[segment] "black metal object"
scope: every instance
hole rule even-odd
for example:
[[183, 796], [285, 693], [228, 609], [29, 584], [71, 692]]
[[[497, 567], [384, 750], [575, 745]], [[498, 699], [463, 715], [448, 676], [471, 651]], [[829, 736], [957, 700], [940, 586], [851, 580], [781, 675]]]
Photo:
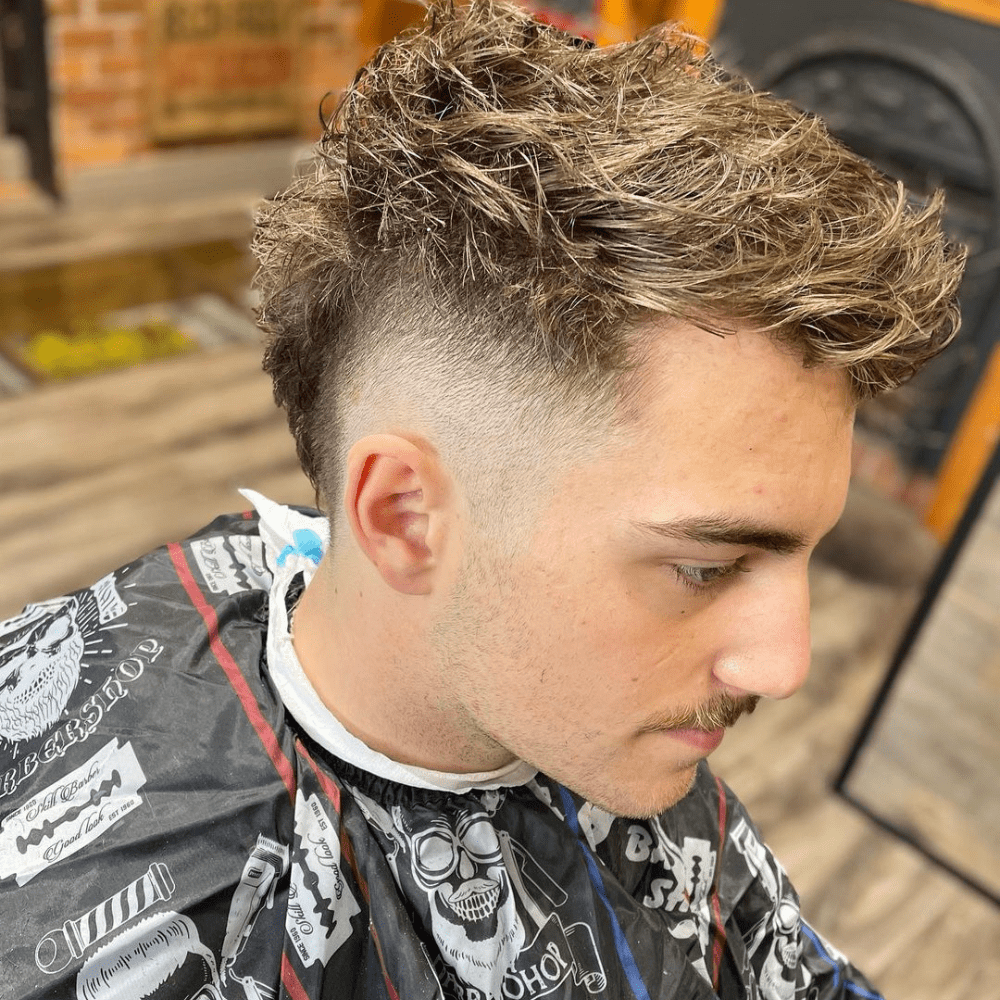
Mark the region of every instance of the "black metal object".
[[2, 53], [5, 132], [23, 138], [28, 150], [32, 180], [53, 198], [60, 198], [54, 168], [49, 117], [49, 101], [44, 26], [44, 0], [0, 0], [0, 53]]
[[847, 787], [850, 777], [882, 714], [933, 608], [950, 576], [971, 532], [1000, 477], [1000, 445], [998, 445], [932, 574], [917, 609], [906, 630], [885, 676], [853, 740], [840, 772], [834, 782], [834, 790], [880, 826], [906, 842], [970, 887], [994, 903], [1000, 906], [1000, 895], [938, 855], [910, 831], [888, 821], [868, 805], [851, 794]]
[[964, 327], [956, 343], [914, 380], [919, 402], [908, 414], [901, 450], [911, 465], [930, 471], [936, 469], [992, 351], [1000, 324], [1000, 99], [995, 68], [1000, 58], [1000, 28], [899, 0], [728, 0], [715, 46], [722, 60], [762, 86], [825, 118], [834, 133], [889, 174], [900, 178], [919, 195], [943, 186], [948, 194], [947, 226], [952, 236], [970, 246], [970, 263], [961, 293]]

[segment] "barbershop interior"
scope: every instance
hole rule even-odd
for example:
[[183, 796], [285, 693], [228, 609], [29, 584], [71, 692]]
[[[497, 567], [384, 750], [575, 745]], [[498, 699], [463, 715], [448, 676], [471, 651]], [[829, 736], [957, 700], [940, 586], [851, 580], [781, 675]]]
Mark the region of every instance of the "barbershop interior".
[[[852, 477], [845, 514], [811, 559], [812, 667], [795, 698], [761, 704], [712, 756], [712, 768], [743, 800], [801, 896], [802, 914], [893, 1000], [1000, 1000], [1000, 346], [1000, 2], [985, 0], [542, 0], [532, 7], [543, 20], [610, 46], [668, 20], [707, 40], [721, 64], [825, 120], [835, 136], [920, 197], [945, 189], [945, 228], [970, 254], [960, 294], [963, 324], [955, 343], [902, 388], [860, 406], [854, 433]], [[262, 366], [250, 243], [256, 206], [288, 185], [357, 69], [380, 45], [423, 15], [409, 0], [0, 0], [0, 621], [37, 602], [84, 587], [134, 558], [247, 504], [236, 491], [245, 486], [284, 503], [312, 506], [315, 499]]]

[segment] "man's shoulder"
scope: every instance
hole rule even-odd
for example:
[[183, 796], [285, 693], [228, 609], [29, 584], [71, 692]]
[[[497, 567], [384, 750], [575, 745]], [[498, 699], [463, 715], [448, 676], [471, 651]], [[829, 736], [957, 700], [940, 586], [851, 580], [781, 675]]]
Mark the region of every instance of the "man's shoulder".
[[[170, 898], [180, 873], [210, 879], [225, 853], [213, 832], [223, 822], [236, 852], [281, 799], [284, 787], [293, 789], [291, 738], [264, 667], [270, 570], [254, 514], [221, 516], [184, 541], [163, 546], [67, 595], [30, 605], [0, 627], [0, 892], [18, 888], [22, 909], [41, 923], [55, 920], [64, 905], [73, 913], [86, 913], [99, 886], [115, 900], [122, 872], [128, 872], [129, 891], [148, 900]], [[34, 963], [46, 975], [67, 957], [60, 952], [49, 957], [43, 942]], [[34, 946], [26, 930], [15, 943], [27, 955]], [[149, 871], [136, 869], [139, 858]]]
[[29, 605], [0, 626], [0, 815], [6, 815], [47, 781], [46, 777], [84, 763], [117, 732], [137, 733], [146, 742], [167, 745], [190, 736], [193, 724], [211, 725], [209, 716], [218, 712], [225, 700], [216, 689], [208, 698], [210, 686], [234, 671], [247, 679], [228, 678], [240, 688], [264, 688], [252, 669], [259, 663], [266, 622], [266, 598], [270, 575], [254, 515], [222, 515], [182, 542], [165, 545], [68, 594]]

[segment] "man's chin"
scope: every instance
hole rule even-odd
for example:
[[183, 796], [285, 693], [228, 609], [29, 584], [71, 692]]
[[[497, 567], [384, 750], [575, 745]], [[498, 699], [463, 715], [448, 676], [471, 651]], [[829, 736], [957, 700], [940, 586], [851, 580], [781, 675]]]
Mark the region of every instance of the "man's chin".
[[596, 806], [617, 817], [631, 819], [649, 819], [661, 814], [678, 803], [691, 791], [696, 778], [698, 765], [695, 763], [687, 767], [675, 770], [665, 778], [661, 775], [643, 785], [632, 782], [621, 784], [613, 789], [606, 787], [588, 789], [584, 786], [575, 790]]

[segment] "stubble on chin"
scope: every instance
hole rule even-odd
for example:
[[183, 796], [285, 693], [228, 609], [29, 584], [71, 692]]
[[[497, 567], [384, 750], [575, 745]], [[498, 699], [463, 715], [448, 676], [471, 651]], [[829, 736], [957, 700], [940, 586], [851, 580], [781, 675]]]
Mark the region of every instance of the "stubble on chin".
[[667, 790], [663, 790], [657, 796], [636, 794], [631, 802], [617, 802], [618, 809], [608, 808], [605, 810], [624, 819], [648, 820], [660, 815], [676, 805], [688, 795], [694, 786], [697, 775], [697, 764], [675, 774], [676, 785]]
[[698, 761], [689, 765], [670, 769], [641, 785], [636, 784], [638, 775], [634, 768], [629, 771], [632, 782], [623, 779], [609, 786], [609, 774], [606, 770], [599, 773], [591, 772], [581, 777], [568, 775], [564, 777], [548, 772], [550, 776], [595, 806], [616, 817], [624, 819], [648, 820], [673, 807], [689, 794], [697, 780]]

